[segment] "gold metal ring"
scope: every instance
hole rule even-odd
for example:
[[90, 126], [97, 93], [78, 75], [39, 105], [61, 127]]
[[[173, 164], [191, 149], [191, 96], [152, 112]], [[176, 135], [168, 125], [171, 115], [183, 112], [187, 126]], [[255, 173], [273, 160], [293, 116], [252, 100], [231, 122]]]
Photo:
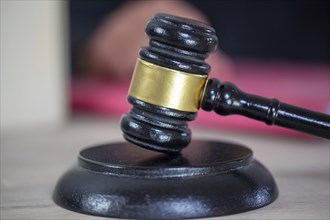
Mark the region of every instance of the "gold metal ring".
[[180, 111], [197, 112], [200, 105], [200, 100], [207, 80], [207, 76], [188, 73], [167, 68], [147, 62], [138, 58], [135, 68], [129, 91], [129, 96], [133, 97], [142, 101], [152, 104]]

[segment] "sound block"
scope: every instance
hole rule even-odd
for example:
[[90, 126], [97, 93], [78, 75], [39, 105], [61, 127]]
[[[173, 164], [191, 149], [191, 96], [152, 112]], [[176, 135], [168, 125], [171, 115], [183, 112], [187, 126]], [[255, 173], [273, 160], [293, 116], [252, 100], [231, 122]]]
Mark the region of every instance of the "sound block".
[[81, 151], [78, 158], [78, 163], [64, 174], [59, 180], [53, 194], [54, 201], [61, 207], [77, 212], [93, 215], [118, 218], [141, 219], [167, 219], [190, 218], [220, 216], [244, 212], [262, 207], [274, 201], [278, 195], [278, 190], [274, 179], [264, 166], [254, 159], [252, 151], [245, 147], [231, 143], [207, 141], [194, 141], [179, 155], [168, 155], [144, 149], [129, 143], [112, 143], [88, 148]]

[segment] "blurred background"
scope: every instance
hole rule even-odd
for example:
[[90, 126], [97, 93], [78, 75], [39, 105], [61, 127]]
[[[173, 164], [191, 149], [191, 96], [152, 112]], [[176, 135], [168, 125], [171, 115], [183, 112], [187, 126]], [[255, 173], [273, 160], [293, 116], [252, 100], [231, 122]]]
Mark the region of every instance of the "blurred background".
[[0, 106], [1, 114], [1, 132], [8, 132], [21, 130], [25, 130], [41, 129], [47, 127], [57, 127], [62, 125], [65, 121], [68, 110], [67, 99], [68, 78], [70, 77], [69, 61], [68, 8], [68, 4], [63, 1], [1, 1], [1, 61], [0, 65], [1, 75], [1, 102]]
[[[131, 107], [126, 101], [127, 91], [138, 53], [139, 48], [147, 45], [148, 41], [144, 34], [144, 25], [156, 13], [167, 13], [199, 20], [209, 24], [215, 28], [219, 41], [219, 49], [209, 57], [208, 61], [212, 68], [210, 75], [224, 81], [231, 81], [244, 91], [268, 97], [275, 97], [285, 102], [324, 113], [329, 113], [330, 76], [329, 69], [330, 48], [329, 39], [330, 5], [328, 1], [238, 1], [189, 0], [183, 1], [146, 1], [92, 0], [72, 1], [1, 1], [1, 131], [36, 129], [52, 126], [56, 127], [64, 124], [75, 114], [95, 115], [116, 120]], [[292, 135], [300, 137], [297, 133], [278, 128], [269, 128], [262, 123], [236, 116], [222, 117], [200, 111], [198, 119], [192, 123], [193, 126], [240, 130], [246, 132], [263, 132], [281, 135]]]

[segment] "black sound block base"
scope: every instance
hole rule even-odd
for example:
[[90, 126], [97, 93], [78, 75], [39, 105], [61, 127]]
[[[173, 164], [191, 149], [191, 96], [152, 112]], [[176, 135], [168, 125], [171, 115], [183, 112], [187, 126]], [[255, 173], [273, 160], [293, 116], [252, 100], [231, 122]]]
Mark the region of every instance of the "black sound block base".
[[220, 216], [244, 212], [262, 207], [274, 201], [278, 195], [278, 191], [275, 181], [266, 168], [253, 158], [252, 151], [245, 147], [230, 143], [206, 141], [193, 141], [187, 148], [183, 150], [181, 155], [166, 155], [141, 148], [129, 143], [116, 143], [97, 146], [85, 149], [80, 152], [77, 164], [65, 173], [59, 180], [53, 194], [54, 201], [61, 207], [77, 212], [106, 217], [138, 219], [167, 219], [190, 218]]

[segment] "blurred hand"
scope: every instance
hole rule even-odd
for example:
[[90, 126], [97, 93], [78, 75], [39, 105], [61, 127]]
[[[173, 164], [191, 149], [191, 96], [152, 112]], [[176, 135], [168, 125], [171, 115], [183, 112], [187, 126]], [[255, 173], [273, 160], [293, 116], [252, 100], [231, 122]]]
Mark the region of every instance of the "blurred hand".
[[[128, 1], [117, 10], [108, 16], [93, 35], [89, 41], [81, 62], [81, 66], [85, 71], [98, 77], [112, 78], [122, 80], [130, 79], [133, 71], [138, 54], [139, 48], [148, 44], [148, 40], [144, 33], [144, 28], [148, 20], [153, 17], [156, 13], [166, 13], [198, 20], [208, 24], [208, 22], [204, 15], [198, 10], [186, 2], [182, 1]], [[216, 70], [219, 68], [226, 69], [226, 65], [223, 65], [225, 59], [221, 60], [221, 54], [218, 52], [211, 55], [210, 59], [213, 63], [208, 63]]]

